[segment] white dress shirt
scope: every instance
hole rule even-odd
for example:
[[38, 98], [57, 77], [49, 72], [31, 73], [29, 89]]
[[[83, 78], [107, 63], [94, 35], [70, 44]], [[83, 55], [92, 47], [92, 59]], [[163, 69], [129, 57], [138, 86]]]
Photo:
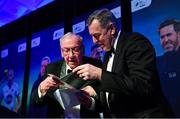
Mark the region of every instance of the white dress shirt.
[[[108, 64], [107, 65], [107, 69], [106, 70], [110, 72], [112, 72], [112, 68], [115, 54], [116, 53], [112, 52], [110, 57], [109, 58]], [[120, 34], [120, 32], [119, 32], [116, 39], [115, 40], [113, 48], [114, 48], [114, 51], [116, 51], [117, 44]], [[109, 97], [109, 92], [106, 92], [106, 97], [108, 106], [109, 108], [108, 95]]]
[[[65, 108], [64, 104], [63, 103], [61, 95], [57, 92], [59, 92], [59, 90], [58, 88], [55, 92], [57, 97], [58, 97], [58, 101], [63, 108], [64, 109], [66, 110], [64, 112], [65, 119], [66, 118], [80, 118], [80, 104], [75, 106], [71, 108], [65, 109]], [[38, 89], [38, 94], [39, 98], [41, 98], [45, 96], [45, 94], [41, 95], [43, 94], [41, 93], [39, 87]], [[66, 63], [66, 76], [68, 74], [68, 70], [72, 70]]]
[[[77, 105], [67, 110], [65, 110], [65, 118], [80, 118], [80, 105], [81, 104]], [[66, 63], [66, 76], [68, 74], [68, 70], [72, 70]]]

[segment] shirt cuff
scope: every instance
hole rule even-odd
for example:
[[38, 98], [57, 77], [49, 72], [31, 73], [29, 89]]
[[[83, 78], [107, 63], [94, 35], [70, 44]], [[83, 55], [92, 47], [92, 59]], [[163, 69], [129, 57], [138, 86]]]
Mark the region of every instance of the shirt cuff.
[[42, 94], [40, 91], [39, 86], [38, 89], [38, 97], [40, 98], [45, 97], [43, 96], [47, 93]]
[[95, 110], [95, 99], [91, 97], [92, 102], [90, 108], [88, 109], [92, 110]]

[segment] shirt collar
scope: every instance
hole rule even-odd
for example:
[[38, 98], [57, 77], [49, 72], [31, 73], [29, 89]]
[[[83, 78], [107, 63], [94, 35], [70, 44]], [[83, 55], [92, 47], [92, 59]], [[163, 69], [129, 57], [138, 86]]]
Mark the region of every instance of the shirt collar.
[[115, 52], [116, 50], [117, 44], [121, 31], [119, 31], [114, 43], [113, 47], [114, 49]]
[[66, 62], [66, 75], [67, 73], [68, 70], [72, 70]]

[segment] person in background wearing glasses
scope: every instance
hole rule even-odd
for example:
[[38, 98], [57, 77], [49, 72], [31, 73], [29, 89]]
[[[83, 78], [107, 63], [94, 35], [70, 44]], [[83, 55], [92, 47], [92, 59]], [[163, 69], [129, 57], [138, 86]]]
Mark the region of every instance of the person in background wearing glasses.
[[[32, 96], [33, 104], [41, 106], [39, 105], [47, 104], [47, 117], [51, 117], [70, 118], [78, 118], [82, 117], [91, 118], [95, 118], [99, 117], [99, 114], [93, 111], [85, 109], [81, 105], [78, 112], [72, 109], [68, 110], [64, 110], [59, 103], [55, 98], [53, 95], [54, 92], [57, 87], [57, 81], [52, 78], [51, 76], [47, 76], [47, 74], [53, 74], [61, 78], [62, 77], [66, 75], [67, 75], [68, 71], [73, 69], [78, 66], [82, 64], [88, 63], [101, 67], [101, 62], [95, 59], [83, 56], [84, 54], [84, 46], [82, 41], [82, 37], [73, 33], [70, 32], [66, 34], [60, 39], [61, 54], [63, 58], [61, 61], [54, 62], [49, 64], [46, 68], [46, 72], [43, 80], [35, 91], [33, 92]], [[86, 86], [91, 85], [93, 88], [93, 85], [98, 85], [98, 83], [95, 79], [90, 81], [86, 81], [79, 89], [80, 89]], [[85, 100], [85, 103], [89, 103], [89, 102]], [[73, 113], [73, 112], [77, 112], [78, 113]], [[89, 96], [86, 97], [90, 98]]]

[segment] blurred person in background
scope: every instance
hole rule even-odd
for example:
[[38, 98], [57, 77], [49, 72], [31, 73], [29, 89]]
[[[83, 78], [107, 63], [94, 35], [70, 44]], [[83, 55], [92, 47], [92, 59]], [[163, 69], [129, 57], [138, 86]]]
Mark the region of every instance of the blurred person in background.
[[96, 44], [92, 46], [91, 49], [91, 55], [89, 55], [93, 58], [103, 61], [104, 52], [101, 47], [97, 44]]
[[160, 37], [160, 41], [161, 45], [164, 50], [164, 54], [160, 56], [157, 57], [157, 65], [161, 81], [161, 86], [162, 84], [163, 91], [172, 108], [174, 112], [176, 117], [180, 117], [180, 96], [177, 90], [180, 90], [180, 47], [179, 49], [180, 43], [180, 20], [174, 19], [166, 19], [168, 20], [164, 20], [159, 26], [158, 31]]
[[30, 100], [30, 102], [29, 115], [27, 116], [31, 117], [42, 118], [48, 116], [46, 115], [47, 107], [46, 105], [45, 105], [41, 107], [33, 105], [32, 104], [32, 92], [36, 89], [38, 88], [39, 84], [43, 81], [43, 77], [45, 73], [45, 69], [47, 65], [51, 62], [50, 57], [46, 56], [44, 57], [43, 57], [41, 61], [40, 72], [37, 79], [34, 83], [31, 91]]
[[21, 101], [20, 96], [19, 86], [14, 80], [14, 70], [10, 68], [10, 69], [7, 70], [7, 74], [6, 79], [7, 79], [3, 86], [2, 85], [0, 96], [0, 101], [1, 105], [5, 106], [7, 108], [12, 111], [17, 112], [19, 111], [21, 105]]

